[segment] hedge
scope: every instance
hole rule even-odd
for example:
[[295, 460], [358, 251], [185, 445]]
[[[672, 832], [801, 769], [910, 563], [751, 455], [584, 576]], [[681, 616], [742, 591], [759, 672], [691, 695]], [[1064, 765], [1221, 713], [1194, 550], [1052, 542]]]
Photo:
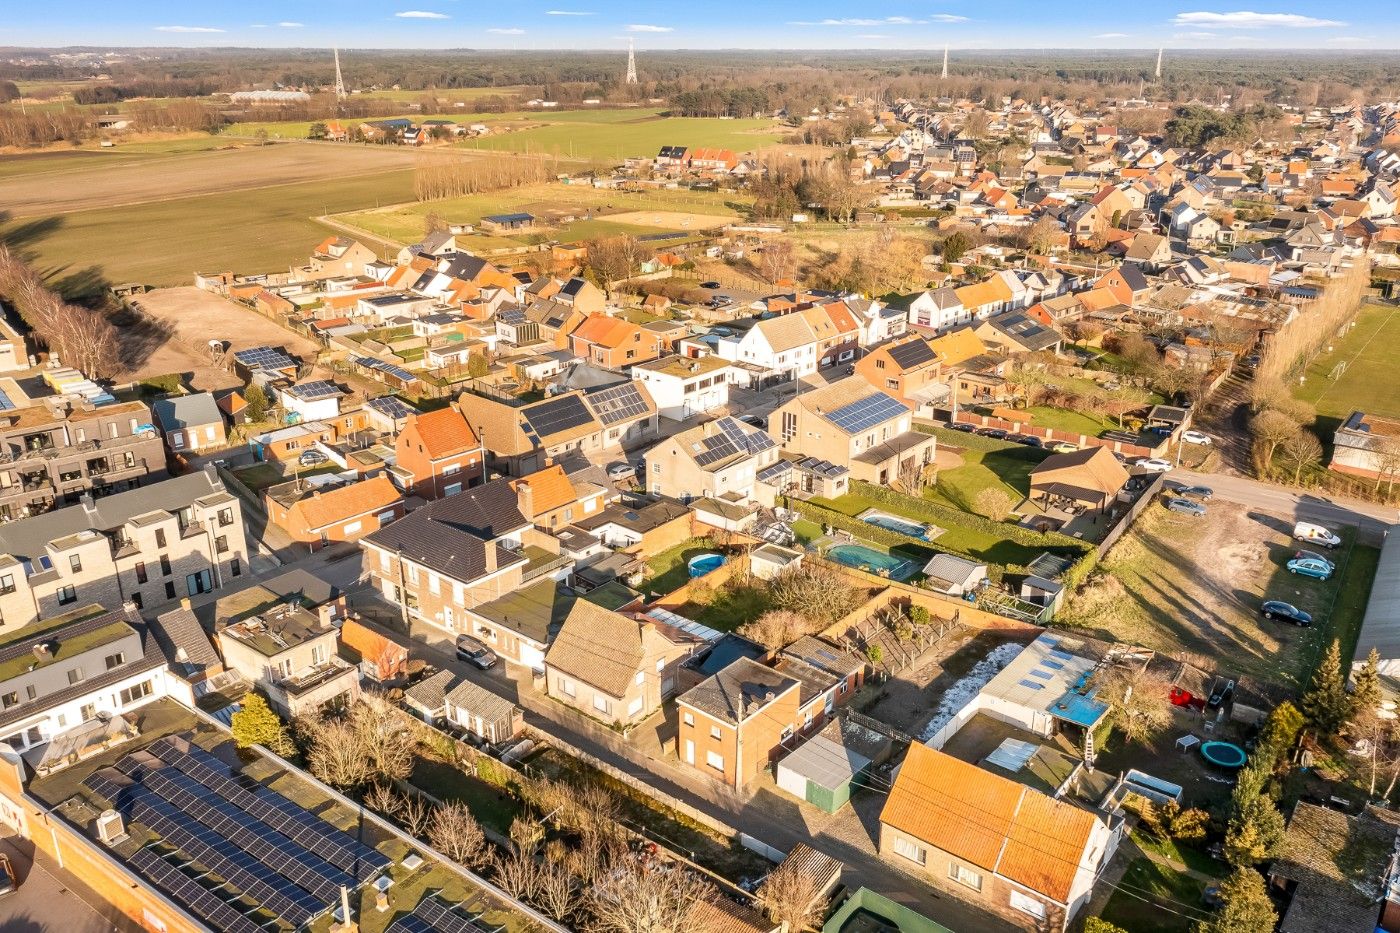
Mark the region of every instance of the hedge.
[[1035, 531], [1016, 524], [998, 521], [979, 515], [929, 501], [908, 496], [888, 488], [857, 481], [851, 485], [857, 494], [902, 511], [905, 517], [926, 519], [931, 522], [961, 527], [1002, 538], [1027, 547], [1081, 551], [1087, 546], [1083, 542], [1065, 535]]

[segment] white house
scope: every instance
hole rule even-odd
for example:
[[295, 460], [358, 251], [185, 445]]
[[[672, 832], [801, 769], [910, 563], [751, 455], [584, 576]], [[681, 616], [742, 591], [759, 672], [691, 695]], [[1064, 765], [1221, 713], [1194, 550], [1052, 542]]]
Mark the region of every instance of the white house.
[[[716, 354], [723, 359], [744, 364], [761, 371], [767, 376], [799, 377], [813, 374], [818, 370], [817, 335], [803, 315], [794, 313], [759, 321], [742, 333], [720, 338], [715, 345]], [[737, 373], [746, 375], [748, 370], [740, 369]]]
[[709, 354], [691, 357], [672, 355], [631, 367], [631, 377], [646, 386], [656, 404], [659, 415], [674, 420], [684, 420], [694, 415], [726, 407], [729, 401], [729, 388], [735, 369], [731, 362]]
[[278, 389], [279, 403], [286, 411], [299, 415], [302, 422], [336, 418], [340, 414], [341, 400], [345, 393], [339, 386], [328, 380], [313, 381]]

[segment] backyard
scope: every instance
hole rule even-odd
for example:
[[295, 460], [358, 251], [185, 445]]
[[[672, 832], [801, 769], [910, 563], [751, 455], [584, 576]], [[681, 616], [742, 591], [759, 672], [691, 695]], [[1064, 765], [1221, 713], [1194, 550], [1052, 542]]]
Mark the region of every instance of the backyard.
[[1179, 871], [1143, 856], [1133, 860], [1102, 911], [1101, 918], [1133, 933], [1186, 933], [1192, 929], [1195, 921], [1208, 919], [1212, 914], [1204, 904], [1203, 897], [1207, 882], [1199, 877]]
[[[1298, 548], [1290, 537], [1292, 522], [1230, 504], [1212, 502], [1206, 517], [1196, 518], [1169, 512], [1154, 502], [1101, 563], [1099, 571], [1060, 616], [1061, 621], [1101, 638], [1131, 643], [1178, 656], [1194, 656], [1205, 667], [1296, 688], [1303, 684], [1329, 640], [1339, 638], [1346, 658], [1355, 642], [1379, 555], [1375, 548], [1353, 544], [1351, 530], [1344, 531], [1345, 545], [1333, 555], [1339, 568], [1330, 581], [1320, 581], [1288, 573], [1283, 566]], [[1306, 629], [1260, 618], [1259, 605], [1265, 598], [1286, 601], [1315, 616], [1315, 626]]]
[[939, 429], [938, 466], [937, 482], [923, 492], [930, 501], [968, 512], [977, 512], [978, 497], [989, 489], [999, 490], [1014, 505], [1028, 496], [1030, 471], [1049, 454], [1047, 450]]

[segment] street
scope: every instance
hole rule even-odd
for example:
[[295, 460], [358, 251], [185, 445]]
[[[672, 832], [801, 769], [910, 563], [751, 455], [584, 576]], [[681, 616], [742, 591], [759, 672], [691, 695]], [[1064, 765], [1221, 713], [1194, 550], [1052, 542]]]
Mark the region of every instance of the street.
[[1400, 521], [1400, 511], [1388, 506], [1337, 496], [1328, 496], [1281, 487], [1244, 477], [1215, 473], [1207, 474], [1178, 469], [1168, 474], [1169, 481], [1210, 487], [1220, 499], [1293, 519], [1328, 524], [1357, 526], [1362, 543], [1380, 545], [1389, 527]]
[[135, 933], [142, 928], [124, 917], [61, 869], [46, 854], [38, 853], [32, 843], [17, 836], [0, 837], [0, 848], [10, 859], [19, 881], [19, 890], [0, 901], [0, 931], [7, 933]]

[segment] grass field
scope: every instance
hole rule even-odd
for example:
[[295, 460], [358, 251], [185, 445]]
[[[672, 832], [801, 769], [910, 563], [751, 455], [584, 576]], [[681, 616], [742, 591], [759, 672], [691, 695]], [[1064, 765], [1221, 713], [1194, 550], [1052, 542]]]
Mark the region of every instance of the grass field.
[[411, 197], [412, 171], [398, 171], [340, 179], [299, 183], [240, 192], [179, 198], [137, 205], [74, 212], [32, 222], [16, 221], [0, 228], [0, 239], [11, 237], [36, 254], [41, 264], [58, 278], [90, 271], [113, 282], [138, 281], [153, 285], [190, 284], [194, 271], [229, 270], [245, 273], [285, 269], [292, 263], [306, 261], [312, 247], [327, 235], [328, 229], [310, 219], [321, 214], [356, 210], [375, 202], [401, 202]]
[[[1353, 328], [1342, 338], [1334, 342], [1332, 351], [1321, 354], [1307, 369], [1305, 383], [1295, 389], [1295, 396], [1316, 406], [1319, 416], [1343, 420], [1355, 410], [1390, 417], [1400, 417], [1400, 392], [1396, 391], [1395, 373], [1400, 367], [1400, 307], [1374, 304], [1362, 308]], [[1330, 378], [1339, 363], [1346, 363], [1345, 371], [1338, 379]]]
[[[399, 243], [416, 243], [423, 235], [427, 214], [434, 213], [450, 223], [476, 224], [485, 215], [518, 211], [540, 214], [561, 208], [578, 212], [671, 211], [736, 218], [752, 201], [751, 197], [732, 192], [706, 193], [666, 189], [644, 192], [593, 189], [589, 186], [546, 183], [429, 202], [402, 203], [383, 208], [359, 211], [339, 216], [337, 220]], [[559, 239], [570, 242], [609, 232], [659, 232], [657, 227], [618, 230], [603, 217], [590, 221], [581, 219], [560, 233]]]
[[936, 484], [924, 492], [927, 499], [967, 511], [976, 511], [978, 506], [977, 497], [986, 489], [996, 489], [1005, 494], [1013, 505], [1026, 497], [1029, 490], [1029, 476], [1032, 469], [1048, 455], [1044, 450], [1020, 445], [1011, 445], [998, 450], [984, 450], [965, 449], [953, 451], [940, 445], [940, 453], [947, 450], [961, 458], [961, 465], [953, 468], [940, 468]]
[[1132, 862], [1119, 885], [1105, 906], [1102, 915], [1103, 919], [1133, 933], [1184, 933], [1191, 930], [1195, 921], [1208, 918], [1211, 914], [1202, 902], [1205, 883], [1191, 876], [1177, 872], [1141, 856]]
[[[777, 142], [781, 137], [770, 120], [740, 119], [732, 120], [645, 116], [639, 117], [633, 114], [631, 119], [602, 122], [593, 120], [556, 121], [551, 114], [541, 120], [550, 125], [463, 141], [462, 146], [480, 150], [543, 153], [604, 162], [620, 162], [629, 157], [653, 157], [663, 144], [728, 148], [740, 153], [763, 148]], [[626, 110], [607, 113], [631, 113]]]

